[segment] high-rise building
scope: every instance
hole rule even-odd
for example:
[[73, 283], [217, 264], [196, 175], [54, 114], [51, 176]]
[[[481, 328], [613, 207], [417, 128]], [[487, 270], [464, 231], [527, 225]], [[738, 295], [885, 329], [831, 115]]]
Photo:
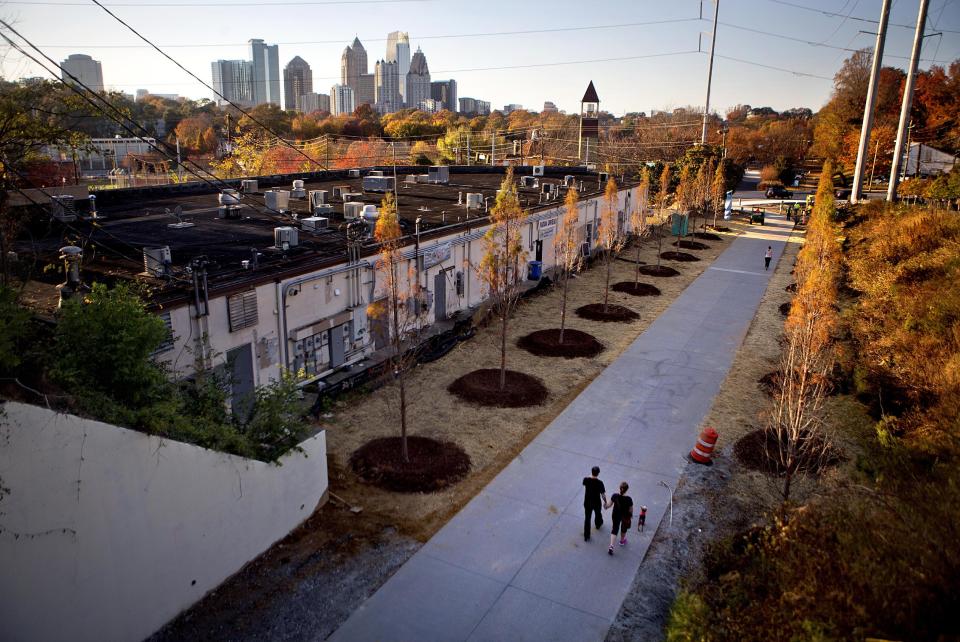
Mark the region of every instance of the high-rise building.
[[394, 62], [398, 63], [399, 86], [399, 93], [406, 106], [416, 108], [418, 104], [411, 100], [407, 92], [406, 78], [411, 65], [411, 58], [409, 37], [407, 32], [394, 31], [388, 34], [385, 60], [388, 62]]
[[284, 84], [284, 109], [302, 112], [308, 111], [299, 103], [300, 96], [313, 93], [313, 82], [312, 71], [308, 63], [296, 55], [284, 68], [283, 72]]
[[523, 109], [522, 105], [518, 104], [506, 104], [503, 109], [503, 115], [507, 115], [515, 111]]
[[375, 64], [375, 107], [379, 113], [384, 114], [397, 111], [402, 108], [402, 100], [399, 93], [399, 82], [398, 63], [381, 60]]
[[357, 37], [352, 44], [347, 46], [344, 50], [341, 57], [341, 84], [353, 88], [355, 105], [375, 103], [375, 83], [374, 74], [367, 73], [368, 67], [367, 53]]
[[490, 102], [467, 97], [459, 98], [459, 111], [464, 114], [471, 115], [489, 115], [490, 111]]
[[269, 103], [281, 106], [281, 83], [279, 66], [278, 45], [266, 45], [262, 39], [249, 39], [252, 65], [252, 97], [254, 106]]
[[431, 82], [431, 98], [442, 103], [444, 109], [455, 112], [458, 107], [456, 81], [452, 79], [443, 81], [435, 81]]
[[75, 84], [71, 76], [91, 90], [99, 92], [104, 91], [104, 84], [101, 63], [88, 55], [82, 54], [70, 54], [60, 65], [62, 69], [62, 81]]
[[553, 101], [545, 101], [542, 112], [545, 113], [557, 113], [558, 109]]
[[331, 112], [331, 99], [329, 95], [312, 92], [313, 93], [306, 94], [299, 96], [298, 102], [300, 109], [303, 113], [324, 112]]
[[406, 106], [410, 108], [423, 109], [422, 105], [423, 101], [432, 98], [431, 93], [431, 88], [430, 75], [427, 61], [422, 51], [418, 48], [410, 62], [409, 69], [406, 78], [407, 95], [405, 101]]
[[331, 87], [330, 100], [331, 113], [335, 115], [352, 113], [356, 107], [354, 89], [348, 85], [336, 84]]
[[229, 102], [243, 106], [249, 106], [253, 105], [252, 84], [253, 70], [251, 61], [239, 60], [219, 60], [212, 63], [213, 88], [219, 95], [214, 95], [214, 101], [221, 106]]

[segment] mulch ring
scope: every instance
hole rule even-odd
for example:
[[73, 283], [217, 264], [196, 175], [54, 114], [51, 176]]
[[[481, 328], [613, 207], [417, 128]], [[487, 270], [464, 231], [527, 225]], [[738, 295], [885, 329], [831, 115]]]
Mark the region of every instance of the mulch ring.
[[676, 242], [672, 243], [673, 246], [686, 249], [695, 250], [704, 250], [709, 249], [710, 246], [699, 242], [682, 239]]
[[[626, 256], [617, 256], [616, 258], [617, 260], [627, 262], [635, 265], [638, 263], [635, 258], [630, 258]], [[647, 263], [643, 261], [639, 261], [639, 265], [644, 265]]]
[[[738, 461], [747, 468], [765, 473], [769, 475], [780, 476], [786, 472], [786, 466], [780, 461], [778, 439], [772, 431], [758, 429], [749, 433], [736, 442], [733, 450]], [[826, 468], [841, 462], [844, 458], [841, 452], [834, 447], [826, 444], [822, 436], [803, 433], [797, 441], [797, 451], [799, 455], [794, 464], [794, 471], [800, 473], [817, 474]]]
[[448, 391], [462, 399], [485, 406], [514, 408], [540, 405], [547, 399], [549, 392], [545, 385], [537, 378], [527, 374], [510, 370], [506, 370], [506, 382], [502, 391], [500, 387], [500, 369], [478, 369], [461, 376], [448, 386]]
[[660, 257], [664, 259], [682, 262], [690, 262], [699, 261], [700, 258], [690, 254], [682, 252], [670, 251], [661, 253]]
[[[713, 241], [722, 241], [722, 237], [716, 234], [705, 232], [695, 232], [690, 235], [699, 239]], [[724, 229], [718, 231], [728, 231], [727, 228], [722, 228]]]
[[568, 328], [564, 329], [563, 343], [559, 343], [560, 333], [559, 327], [533, 332], [519, 339], [517, 346], [537, 356], [574, 358], [579, 357], [594, 357], [605, 349], [604, 345], [597, 340], [593, 335], [577, 330]]
[[448, 487], [462, 480], [471, 469], [471, 461], [466, 452], [455, 443], [416, 436], [407, 436], [409, 462], [404, 462], [401, 455], [401, 437], [388, 437], [375, 439], [362, 446], [350, 456], [350, 465], [354, 472], [364, 481], [388, 490], [405, 493], [434, 492]]
[[647, 276], [662, 277], [670, 277], [677, 276], [681, 273], [672, 267], [660, 265], [661, 266], [653, 265], [644, 265], [639, 268], [639, 272]]
[[630, 322], [639, 318], [639, 314], [626, 307], [614, 304], [608, 304], [605, 311], [603, 303], [595, 303], [582, 306], [576, 309], [576, 313], [579, 317], [594, 321], [609, 322]]
[[797, 283], [792, 283], [785, 287], [785, 291], [787, 292], [794, 293], [797, 291], [797, 287], [798, 287]]
[[[771, 396], [778, 394], [781, 378], [779, 370], [768, 372], [757, 380], [759, 388]], [[828, 395], [834, 391], [834, 387], [829, 378], [826, 378], [819, 374], [811, 373], [810, 376], [811, 385], [823, 382], [825, 390]]]
[[791, 308], [791, 302], [787, 302], [780, 305], [778, 309], [783, 316], [788, 316], [790, 312]]
[[731, 228], [723, 226], [710, 226], [710, 230], [711, 229], [717, 232], [725, 233], [729, 233], [731, 230]]
[[612, 286], [612, 290], [637, 296], [658, 296], [662, 293], [658, 288], [650, 284], [630, 281], [625, 281], [616, 283]]

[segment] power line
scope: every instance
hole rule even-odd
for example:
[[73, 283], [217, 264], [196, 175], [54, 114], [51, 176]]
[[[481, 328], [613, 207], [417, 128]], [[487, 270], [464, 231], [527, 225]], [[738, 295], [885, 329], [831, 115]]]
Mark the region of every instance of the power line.
[[[264, 8], [286, 6], [343, 5], [383, 4], [430, 2], [434, 0], [286, 0], [279, 2], [230, 2], [224, 3], [202, 2], [174, 3], [110, 3], [109, 6], [138, 8], [139, 7], [162, 7], [166, 8], [187, 7], [216, 7], [220, 8], [241, 7], [251, 7]], [[10, 0], [7, 4], [47, 6], [88, 6], [86, 2], [65, 2], [41, 0]]]
[[833, 78], [815, 74], [769, 65], [748, 60], [719, 54], [715, 54], [716, 57], [736, 62], [792, 74], [796, 76], [813, 78], [831, 81], [834, 79]]
[[[839, 17], [856, 21], [874, 24], [879, 24], [880, 21], [866, 18], [851, 16], [826, 10], [799, 4], [785, 0], [766, 0], [769, 2], [804, 10], [832, 17]], [[894, 26], [912, 30], [916, 28], [916, 24], [904, 24], [888, 22], [888, 26]], [[960, 30], [956, 30], [940, 29], [940, 31], [951, 33], [960, 33]]]

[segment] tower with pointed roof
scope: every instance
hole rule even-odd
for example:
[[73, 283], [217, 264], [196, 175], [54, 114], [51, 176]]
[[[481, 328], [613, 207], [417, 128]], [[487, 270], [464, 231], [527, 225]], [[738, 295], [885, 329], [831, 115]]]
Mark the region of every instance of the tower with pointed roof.
[[578, 157], [587, 164], [591, 162], [590, 158], [596, 158], [599, 139], [599, 98], [593, 83], [591, 80], [581, 100], [581, 117], [579, 133]]
[[409, 108], [419, 109], [422, 102], [431, 99], [431, 79], [427, 61], [422, 51], [418, 48], [411, 61], [409, 70], [406, 76], [406, 85], [408, 94], [406, 103]]
[[357, 106], [364, 103], [374, 103], [374, 75], [368, 73], [368, 63], [367, 52], [357, 37], [344, 50], [341, 57], [341, 84], [352, 88], [354, 92]]

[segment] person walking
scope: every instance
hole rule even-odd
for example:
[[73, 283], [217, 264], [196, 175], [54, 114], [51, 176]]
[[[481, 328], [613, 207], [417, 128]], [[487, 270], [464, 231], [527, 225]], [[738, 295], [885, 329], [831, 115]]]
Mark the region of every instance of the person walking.
[[638, 532], [643, 532], [644, 531], [647, 508], [646, 506], [640, 506], [640, 512], [638, 516]]
[[613, 508], [612, 517], [612, 528], [608, 552], [609, 556], [614, 554], [614, 546], [619, 532], [620, 538], [619, 543], [621, 547], [627, 544], [626, 534], [630, 527], [633, 511], [633, 500], [625, 494], [629, 488], [628, 482], [624, 481], [619, 484], [619, 492], [612, 495], [609, 503], [605, 505], [608, 509], [612, 504]]
[[607, 499], [603, 482], [598, 478], [600, 471], [599, 466], [594, 466], [591, 471], [591, 477], [586, 477], [583, 479], [584, 493], [584, 508], [585, 512], [584, 525], [584, 541], [590, 541], [590, 523], [591, 515], [594, 514], [595, 520], [595, 525], [598, 530], [602, 527], [603, 523], [601, 507], [607, 505]]
[[764, 259], [765, 263], [765, 271], [768, 270], [771, 261], [773, 256], [772, 246], [768, 246], [765, 255]]

